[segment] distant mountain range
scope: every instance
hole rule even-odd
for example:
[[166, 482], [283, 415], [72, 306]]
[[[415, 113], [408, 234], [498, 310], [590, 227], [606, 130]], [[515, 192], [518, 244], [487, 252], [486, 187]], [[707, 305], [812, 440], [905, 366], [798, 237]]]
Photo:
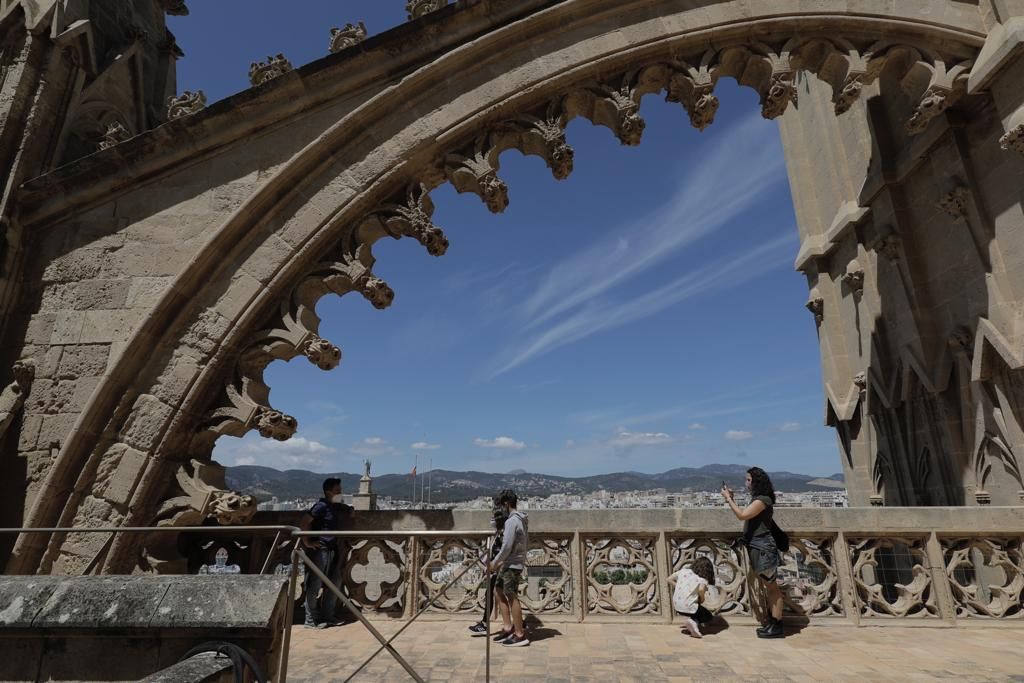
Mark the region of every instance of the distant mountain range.
[[[681, 492], [719, 489], [723, 480], [737, 490], [742, 489], [747, 466], [736, 464], [714, 464], [696, 468], [681, 467], [658, 474], [623, 472], [582, 477], [564, 477], [526, 472], [519, 470], [503, 474], [471, 471], [465, 472], [434, 470], [430, 476], [431, 501], [436, 503], [457, 502], [495, 493], [505, 488], [513, 488], [521, 496], [547, 496], [555, 494], [586, 494], [604, 490], [615, 492], [663, 488], [670, 492]], [[227, 482], [231, 488], [254, 495], [261, 501], [276, 497], [281, 500], [319, 497], [323, 480], [329, 476], [340, 477], [345, 494], [356, 492], [361, 475], [346, 473], [316, 473], [303, 470], [279, 471], [268, 467], [246, 465], [227, 468]], [[776, 490], [787, 492], [824, 491], [846, 488], [841, 473], [824, 478], [787, 472], [769, 472]], [[408, 500], [412, 492], [412, 480], [409, 474], [386, 474], [373, 477], [373, 491], [379, 495]]]

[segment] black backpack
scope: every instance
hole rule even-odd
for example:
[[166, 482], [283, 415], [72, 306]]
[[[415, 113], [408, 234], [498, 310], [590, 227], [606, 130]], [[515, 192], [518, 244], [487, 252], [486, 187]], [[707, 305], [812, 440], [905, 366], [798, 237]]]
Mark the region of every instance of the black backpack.
[[769, 529], [778, 550], [781, 553], [787, 552], [790, 546], [788, 534], [778, 526], [774, 519], [772, 518]]

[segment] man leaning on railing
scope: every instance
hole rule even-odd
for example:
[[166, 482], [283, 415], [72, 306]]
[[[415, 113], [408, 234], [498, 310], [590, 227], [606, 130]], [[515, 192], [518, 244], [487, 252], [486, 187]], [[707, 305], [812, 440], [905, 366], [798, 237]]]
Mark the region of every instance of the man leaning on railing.
[[[323, 497], [304, 515], [300, 525], [303, 530], [324, 531], [336, 531], [341, 529], [343, 523], [352, 517], [354, 510], [351, 506], [342, 503], [341, 483], [339, 478], [330, 477], [323, 481]], [[318, 595], [322, 587], [322, 580], [312, 572], [305, 573], [305, 627], [321, 629], [341, 624], [335, 619], [336, 596], [332, 591], [324, 589], [321, 604], [318, 605]], [[303, 536], [302, 540], [311, 560], [340, 588], [344, 557], [343, 547], [337, 536]]]

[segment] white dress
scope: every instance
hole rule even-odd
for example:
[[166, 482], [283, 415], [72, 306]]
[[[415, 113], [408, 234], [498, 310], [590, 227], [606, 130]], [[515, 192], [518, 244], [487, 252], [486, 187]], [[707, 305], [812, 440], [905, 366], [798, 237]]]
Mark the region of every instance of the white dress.
[[698, 588], [703, 585], [706, 591], [708, 584], [706, 580], [698, 576], [688, 567], [684, 568], [676, 573], [676, 584], [673, 596], [673, 607], [677, 613], [692, 614], [696, 613], [699, 604], [698, 599]]

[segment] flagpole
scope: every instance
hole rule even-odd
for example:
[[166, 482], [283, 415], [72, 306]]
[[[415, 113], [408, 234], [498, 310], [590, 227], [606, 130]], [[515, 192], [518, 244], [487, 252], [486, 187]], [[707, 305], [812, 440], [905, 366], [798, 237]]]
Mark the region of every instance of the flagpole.
[[411, 507], [415, 507], [415, 497], [416, 475], [417, 468], [418, 462], [418, 454], [414, 454], [414, 467], [412, 473], [412, 488]]
[[429, 460], [428, 479], [428, 484], [427, 488], [428, 492], [428, 507], [431, 503], [432, 495], [432, 455]]

